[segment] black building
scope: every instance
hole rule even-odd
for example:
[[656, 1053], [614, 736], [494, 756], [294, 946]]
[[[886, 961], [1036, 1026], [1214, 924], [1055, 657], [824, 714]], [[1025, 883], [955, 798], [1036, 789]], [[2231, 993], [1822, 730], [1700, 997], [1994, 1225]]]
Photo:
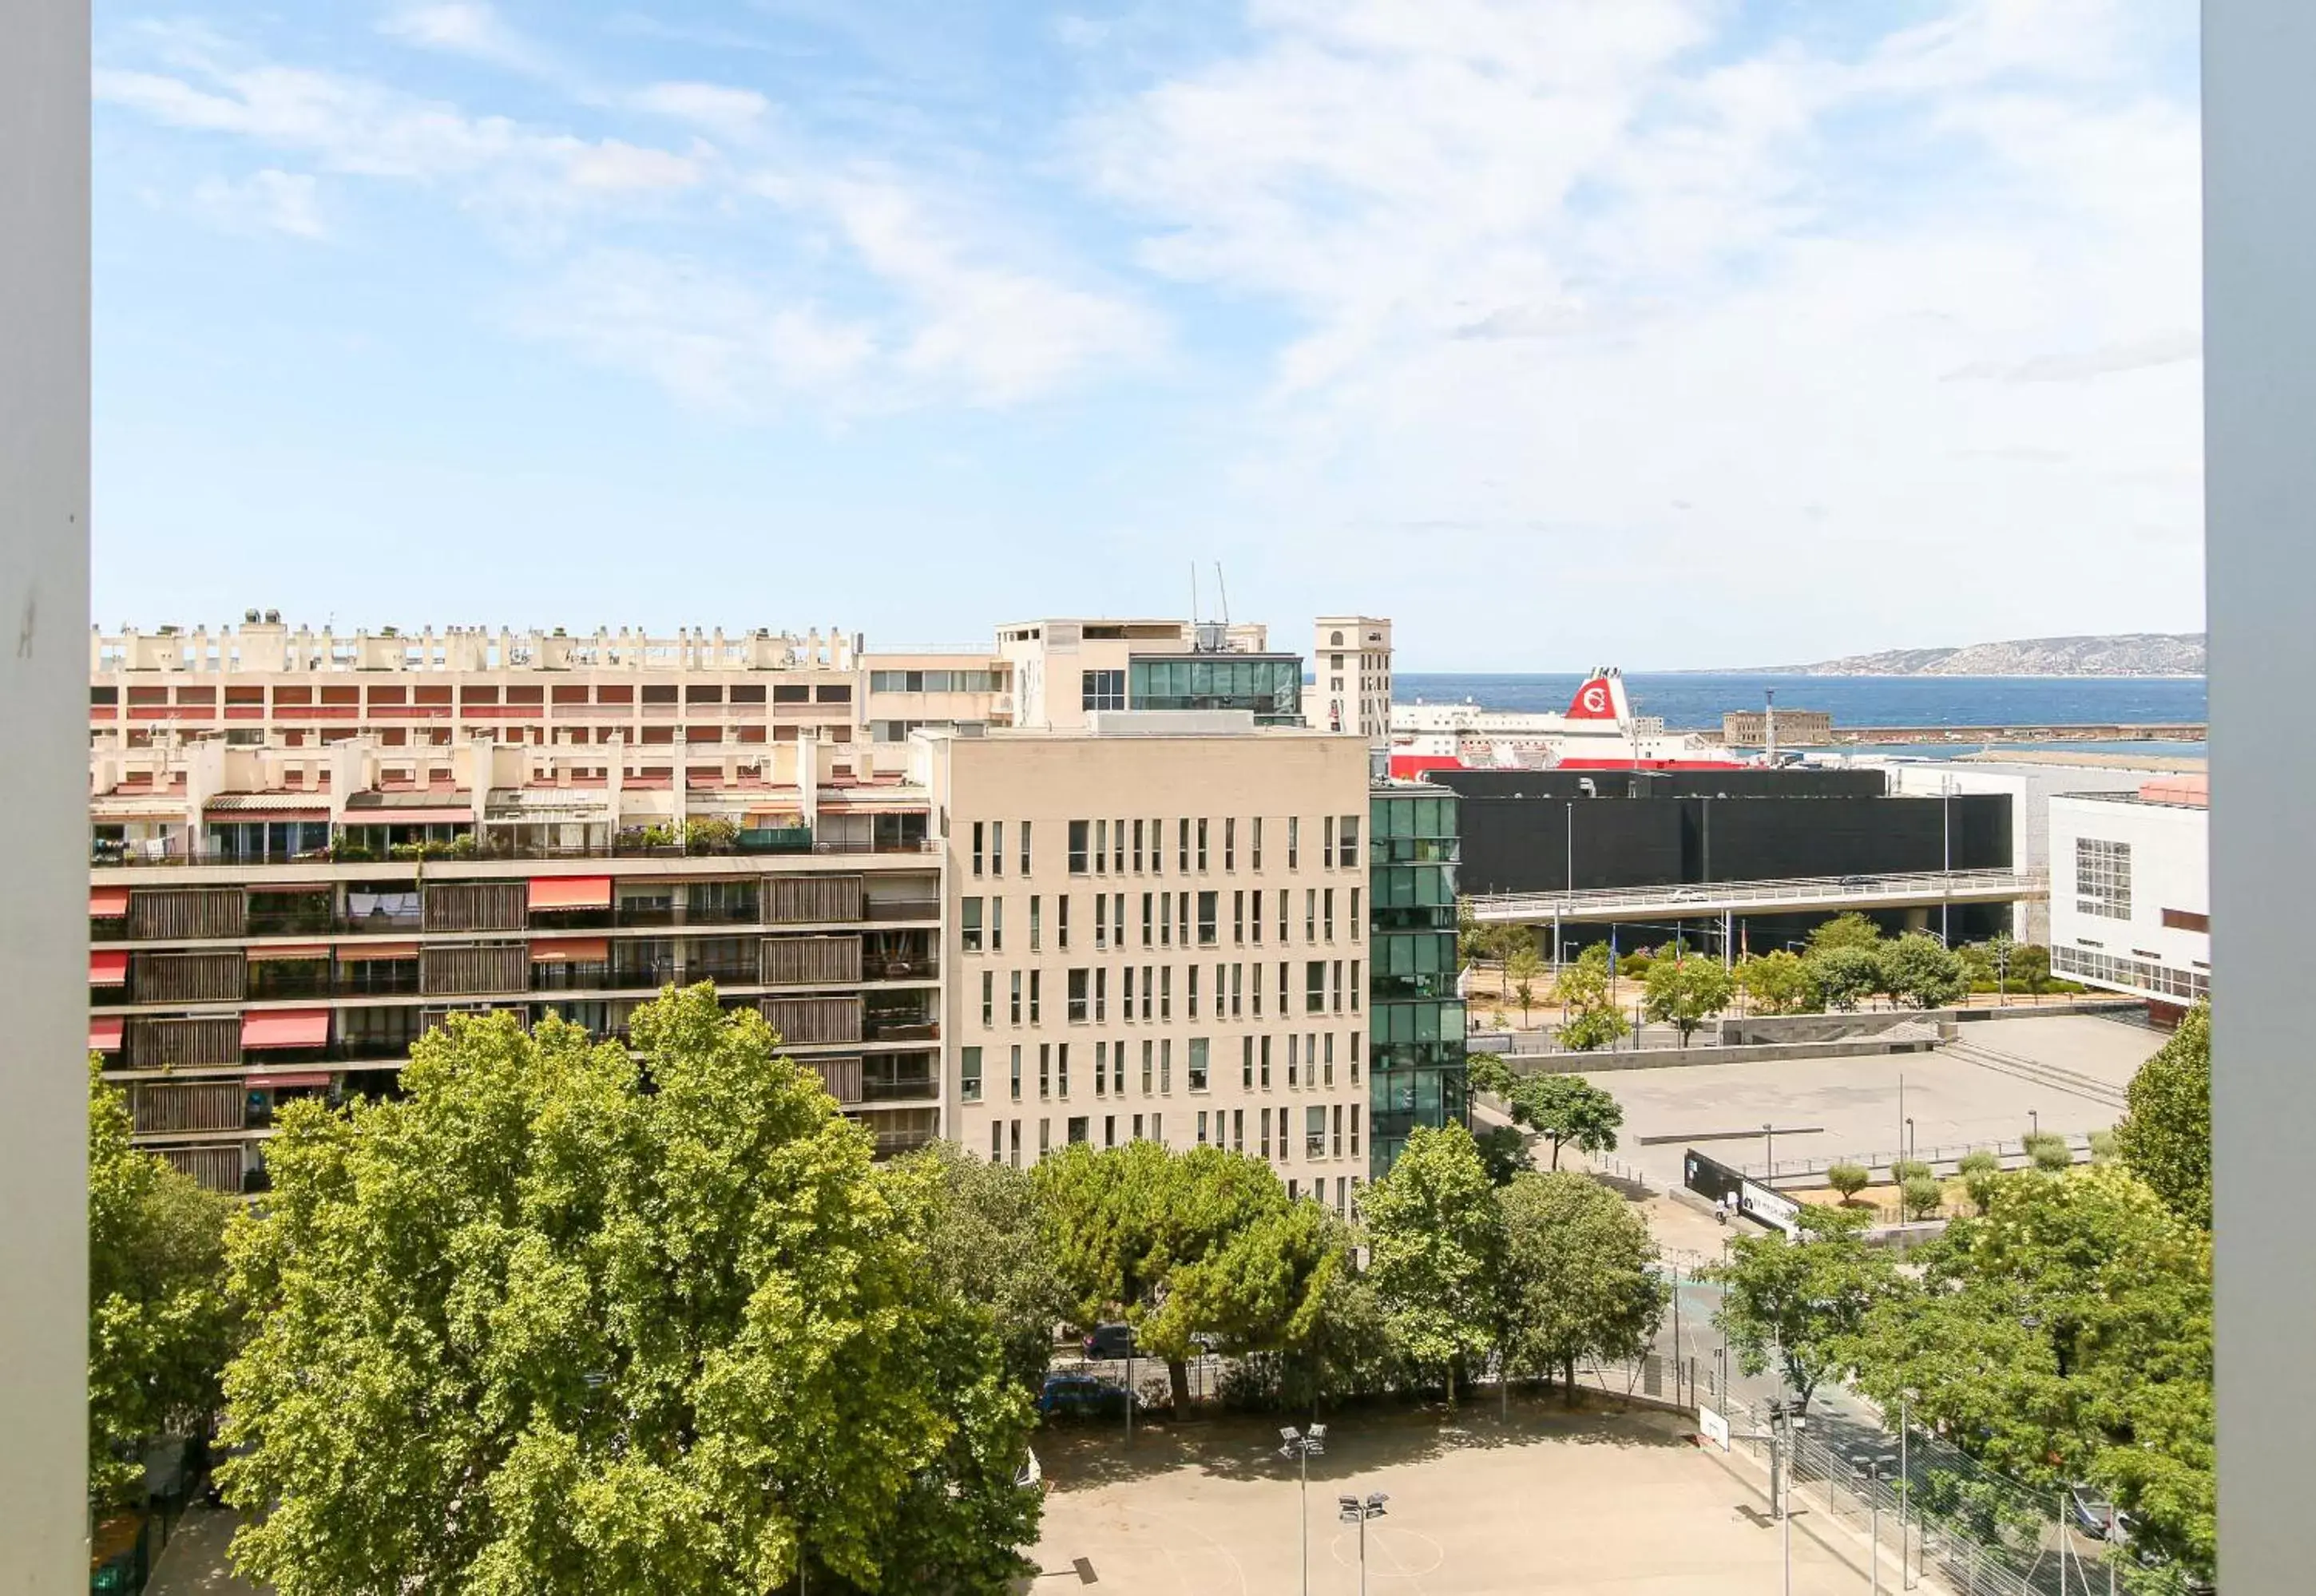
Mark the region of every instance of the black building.
[[[1882, 771], [1749, 768], [1725, 771], [1433, 771], [1428, 778], [1459, 794], [1462, 856], [1459, 885], [1465, 893], [1533, 892], [1964, 869], [2009, 868], [2013, 864], [2012, 811], [2009, 795], [1893, 796]], [[1951, 935], [1957, 940], [1980, 938], [2009, 926], [2008, 906], [1971, 904], [1950, 910]], [[1748, 917], [1745, 928], [1759, 948], [1802, 935], [1823, 915]], [[1890, 930], [1903, 928], [1904, 913], [1877, 916]]]

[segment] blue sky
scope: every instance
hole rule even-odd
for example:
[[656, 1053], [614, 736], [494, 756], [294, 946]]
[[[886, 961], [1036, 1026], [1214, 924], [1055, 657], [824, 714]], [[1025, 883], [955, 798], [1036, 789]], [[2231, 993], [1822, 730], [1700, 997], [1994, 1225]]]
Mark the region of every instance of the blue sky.
[[1206, 0], [1050, 7], [951, 0], [698, 0], [139, 6], [105, 0], [97, 26], [95, 608], [102, 624], [218, 621], [260, 605], [320, 624], [841, 625], [886, 643], [972, 641], [1023, 615], [1180, 613], [1193, 563], [1225, 566], [1234, 612], [1300, 634], [1315, 612], [1388, 613], [1413, 669], [1768, 664], [1884, 646], [2201, 625], [2198, 204], [2192, 7], [2152, 0]]

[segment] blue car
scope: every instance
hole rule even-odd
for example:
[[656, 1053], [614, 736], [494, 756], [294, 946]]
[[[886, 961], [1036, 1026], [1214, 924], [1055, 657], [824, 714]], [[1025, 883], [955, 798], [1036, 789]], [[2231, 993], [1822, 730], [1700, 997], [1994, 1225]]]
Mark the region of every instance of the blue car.
[[1124, 1388], [1081, 1373], [1056, 1373], [1047, 1375], [1036, 1405], [1040, 1414], [1048, 1417], [1094, 1416], [1122, 1416], [1130, 1396]]

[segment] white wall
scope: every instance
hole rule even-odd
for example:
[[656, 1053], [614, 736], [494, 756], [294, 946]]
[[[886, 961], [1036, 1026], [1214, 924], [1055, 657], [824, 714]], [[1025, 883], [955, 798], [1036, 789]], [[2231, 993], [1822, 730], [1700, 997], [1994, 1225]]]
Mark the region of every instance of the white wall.
[[[2184, 1005], [2208, 989], [2211, 954], [2209, 932], [2165, 926], [2165, 910], [2209, 918], [2208, 811], [2202, 808], [2116, 798], [2060, 796], [2049, 803], [2053, 873], [2050, 904], [2053, 972], [2100, 988]], [[2087, 912], [2077, 889], [2076, 851], [2084, 839], [2126, 844], [2130, 847], [2129, 918]]]
[[10, 997], [4, 1047], [0, 1047], [0, 1593], [85, 1590], [85, 1142], [89, 379], [88, 376], [90, 16], [85, 0], [0, 0], [0, 746], [9, 750], [0, 778], [10, 845], [7, 887], [0, 892], [0, 971]]

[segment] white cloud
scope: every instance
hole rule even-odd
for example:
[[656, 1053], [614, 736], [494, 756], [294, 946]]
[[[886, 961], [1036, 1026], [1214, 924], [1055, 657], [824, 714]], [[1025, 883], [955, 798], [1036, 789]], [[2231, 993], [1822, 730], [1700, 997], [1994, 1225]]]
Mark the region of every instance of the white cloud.
[[388, 14], [379, 23], [380, 32], [417, 47], [464, 56], [528, 74], [548, 75], [556, 70], [551, 58], [542, 47], [508, 25], [491, 5], [474, 0], [441, 0], [436, 3], [406, 5]]
[[217, 224], [233, 231], [272, 231], [311, 241], [325, 238], [329, 234], [316, 202], [316, 185], [314, 176], [267, 168], [238, 182], [219, 178], [207, 180], [197, 185], [191, 195], [193, 207]]
[[665, 82], [650, 84], [634, 93], [630, 101], [641, 111], [703, 127], [734, 143], [744, 142], [760, 133], [771, 108], [769, 99], [754, 91], [699, 82]]
[[[2068, 616], [2118, 625], [2195, 591], [2199, 463], [2191, 328], [2197, 323], [2196, 120], [2150, 73], [2143, 24], [2154, 0], [1967, 0], [1932, 23], [1841, 54], [1778, 40], [1737, 49], [1718, 31], [1733, 13], [1718, 1], [1254, 0], [1244, 47], [1091, 111], [1076, 130], [1089, 181], [1145, 224], [1142, 258], [1164, 274], [1278, 306], [1287, 327], [1234, 480], [1249, 523], [1304, 529], [1288, 556], [1394, 569], [1410, 610], [1463, 611], [1476, 566], [1554, 611], [1559, 631], [1634, 640], [1631, 617], [1554, 602], [1569, 572], [1594, 570], [1612, 545], [1647, 550], [1654, 607], [1741, 636], [1767, 605], [1814, 635], [1875, 641], [1922, 602], [1920, 585], [1876, 572], [1990, 564], [2014, 580], [1939, 595], [1999, 636]], [[2129, 570], [2098, 556], [2107, 538], [2151, 525], [2176, 531], [2155, 569]], [[1420, 570], [1395, 556], [1392, 542], [1408, 524], [1479, 528]], [[1941, 380], [1977, 367], [2009, 379], [1989, 386]], [[1701, 635], [1697, 661], [1741, 656]], [[2128, 384], [2070, 380], [2131, 368]], [[1647, 650], [1669, 662], [1686, 637]]]

